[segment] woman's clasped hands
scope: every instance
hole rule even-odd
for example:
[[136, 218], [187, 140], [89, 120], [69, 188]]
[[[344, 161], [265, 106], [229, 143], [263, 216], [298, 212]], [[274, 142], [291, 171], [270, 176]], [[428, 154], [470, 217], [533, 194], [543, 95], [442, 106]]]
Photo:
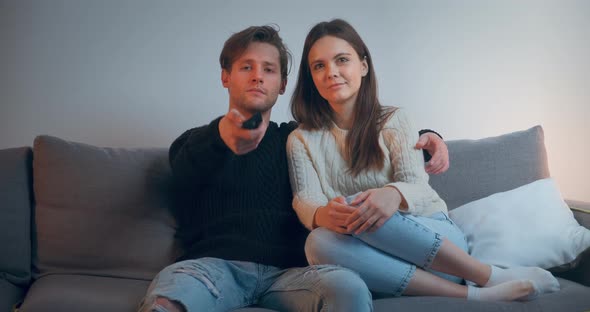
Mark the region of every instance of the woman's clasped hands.
[[379, 228], [406, 203], [397, 188], [390, 186], [367, 190], [359, 194], [348, 204], [342, 195], [333, 199], [325, 206], [320, 207], [316, 212], [314, 219], [314, 227], [323, 227], [342, 234], [354, 234], [358, 235], [366, 231], [373, 232]]

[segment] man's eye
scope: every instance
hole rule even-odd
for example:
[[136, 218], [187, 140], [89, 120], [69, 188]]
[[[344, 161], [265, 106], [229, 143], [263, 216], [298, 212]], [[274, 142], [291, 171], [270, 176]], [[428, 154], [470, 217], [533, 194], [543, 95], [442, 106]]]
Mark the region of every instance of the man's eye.
[[244, 67], [243, 65], [242, 70], [250, 70], [251, 68], [251, 66], [247, 65], [245, 66]]
[[274, 69], [272, 68], [266, 68], [265, 71], [269, 73], [273, 73], [274, 71]]

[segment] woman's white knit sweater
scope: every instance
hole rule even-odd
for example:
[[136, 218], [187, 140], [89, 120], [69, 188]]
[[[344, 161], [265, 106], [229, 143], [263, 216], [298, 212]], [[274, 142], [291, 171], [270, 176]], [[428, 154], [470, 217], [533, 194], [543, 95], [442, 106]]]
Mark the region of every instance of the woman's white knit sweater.
[[418, 138], [418, 132], [413, 126], [402, 109], [397, 109], [386, 123], [379, 137], [379, 144], [385, 155], [383, 169], [364, 171], [355, 177], [348, 173], [348, 165], [342, 156], [348, 131], [339, 128], [334, 124], [331, 130], [304, 130], [300, 127], [289, 135], [287, 146], [290, 178], [294, 196], [293, 206], [302, 223], [311, 231], [315, 212], [320, 206], [324, 206], [335, 197], [350, 195], [373, 188], [379, 188], [389, 185], [395, 186], [406, 200], [408, 205], [407, 212], [414, 215], [427, 216], [440, 211], [447, 212], [446, 204], [428, 184], [429, 177], [424, 168], [424, 159], [421, 151], [415, 148]]

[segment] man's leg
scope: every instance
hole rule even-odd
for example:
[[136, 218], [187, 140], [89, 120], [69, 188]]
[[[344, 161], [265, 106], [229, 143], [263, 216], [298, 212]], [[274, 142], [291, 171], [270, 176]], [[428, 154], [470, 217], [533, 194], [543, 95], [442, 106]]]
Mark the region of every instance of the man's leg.
[[331, 265], [316, 265], [303, 268], [295, 268], [284, 270], [276, 280], [260, 298], [258, 302], [259, 306], [280, 311], [367, 311], [372, 311], [372, 299], [371, 294], [363, 280], [353, 271], [339, 266]]
[[154, 279], [141, 303], [139, 311], [144, 312], [174, 312], [211, 311], [225, 311], [249, 305], [255, 302], [255, 298], [249, 298], [257, 283], [257, 264], [245, 262], [234, 262], [213, 258], [202, 258], [195, 260], [188, 260], [172, 264], [161, 271]]

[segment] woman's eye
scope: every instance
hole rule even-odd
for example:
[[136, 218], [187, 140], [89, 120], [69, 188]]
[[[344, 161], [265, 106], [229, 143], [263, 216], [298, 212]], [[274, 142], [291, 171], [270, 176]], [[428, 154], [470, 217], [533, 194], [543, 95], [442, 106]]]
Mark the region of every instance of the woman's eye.
[[315, 70], [318, 70], [322, 68], [323, 68], [323, 64], [318, 64], [320, 63], [316, 64], [313, 66], [314, 71]]
[[348, 59], [345, 57], [340, 57], [338, 60], [338, 62], [343, 63], [348, 62]]

